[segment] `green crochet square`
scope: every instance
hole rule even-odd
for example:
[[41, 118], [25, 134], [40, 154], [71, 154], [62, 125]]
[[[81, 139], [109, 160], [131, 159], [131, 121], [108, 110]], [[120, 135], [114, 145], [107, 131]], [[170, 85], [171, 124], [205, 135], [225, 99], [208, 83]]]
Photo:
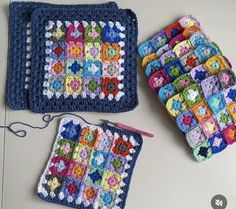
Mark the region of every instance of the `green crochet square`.
[[183, 90], [182, 95], [188, 106], [190, 107], [197, 103], [198, 103], [203, 100], [203, 98], [200, 88], [197, 84], [192, 84], [190, 85], [186, 88]]

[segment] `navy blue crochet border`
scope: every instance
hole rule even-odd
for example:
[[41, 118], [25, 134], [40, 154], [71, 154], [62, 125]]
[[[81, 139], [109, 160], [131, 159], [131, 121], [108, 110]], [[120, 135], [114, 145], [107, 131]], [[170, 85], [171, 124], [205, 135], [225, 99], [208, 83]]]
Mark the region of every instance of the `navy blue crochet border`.
[[31, 21], [31, 15], [34, 10], [38, 8], [44, 7], [49, 8], [76, 8], [93, 9], [97, 8], [118, 9], [118, 5], [114, 2], [110, 2], [102, 4], [93, 4], [71, 5], [62, 5], [52, 4], [37, 2], [12, 2], [9, 6], [9, 36], [8, 59], [7, 87], [6, 102], [11, 109], [18, 110], [29, 109], [29, 93], [28, 89], [25, 89], [26, 67], [26, 57], [27, 51], [26, 49], [27, 45], [26, 41], [27, 37], [26, 30], [27, 32], [27, 23]]
[[[123, 188], [122, 186], [123, 193], [119, 195], [119, 197], [122, 201], [117, 205], [122, 209], [126, 208], [125, 207], [127, 198], [134, 169], [135, 166], [140, 152], [142, 148], [143, 142], [142, 136], [138, 133], [122, 129], [117, 128], [109, 125], [106, 123], [105, 123], [101, 125], [101, 128], [104, 130], [110, 130], [114, 135], [114, 132], [116, 132], [120, 135], [125, 135], [129, 138], [132, 135], [138, 143], [139, 145], [134, 148], [136, 152], [132, 155], [132, 157], [133, 159], [129, 162], [130, 168], [126, 170], [126, 173], [129, 175], [124, 179], [124, 183], [126, 184]], [[92, 205], [91, 205], [87, 207], [85, 206], [81, 203], [80, 205], [76, 205], [72, 203], [69, 203], [65, 201], [63, 201], [56, 197], [54, 198], [49, 197], [51, 196], [45, 197], [40, 193], [38, 193], [39, 198], [41, 199], [49, 202], [58, 204], [68, 206], [79, 209], [94, 209]]]
[[[91, 10], [71, 9], [61, 9], [63, 8], [53, 9], [44, 7], [33, 11], [32, 18], [32, 28], [33, 48], [38, 50], [33, 50], [32, 59], [32, 72], [29, 95], [30, 101], [30, 108], [32, 111], [41, 113], [48, 112], [88, 111], [95, 112], [124, 112], [132, 110], [138, 105], [137, 84], [137, 64], [136, 60], [137, 46], [137, 34], [138, 32], [136, 15], [131, 10], [111, 9], [101, 9], [103, 10], [95, 9]], [[110, 101], [106, 98], [102, 100], [96, 98], [94, 99], [78, 97], [74, 99], [71, 97], [66, 98], [61, 97], [58, 99], [54, 97], [49, 100], [46, 96], [43, 95], [44, 67], [46, 63], [45, 58], [45, 44], [46, 40], [45, 35], [45, 26], [49, 20], [56, 21], [56, 20], [65, 21], [72, 21], [76, 20], [81, 21], [83, 20], [88, 21], [102, 21], [106, 22], [111, 21], [118, 21], [126, 28], [125, 32], [126, 36], [124, 40], [125, 44], [124, 51], [126, 52], [124, 56], [125, 63], [124, 64], [124, 73], [123, 71], [124, 78], [122, 82], [125, 86], [122, 90], [125, 94], [118, 102], [114, 100]]]

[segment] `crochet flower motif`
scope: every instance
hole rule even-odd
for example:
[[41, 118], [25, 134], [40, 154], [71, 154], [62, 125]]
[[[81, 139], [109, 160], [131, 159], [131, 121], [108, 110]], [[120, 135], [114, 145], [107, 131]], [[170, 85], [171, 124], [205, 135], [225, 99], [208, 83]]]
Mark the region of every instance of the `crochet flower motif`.
[[227, 124], [229, 120], [228, 114], [224, 113], [221, 113], [220, 116], [220, 122], [223, 123]]
[[78, 191], [77, 185], [73, 182], [71, 183], [69, 183], [66, 187], [67, 190], [69, 195], [71, 196], [72, 195]]
[[47, 184], [50, 188], [51, 191], [53, 191], [60, 187], [61, 185], [57, 178], [58, 177], [53, 177], [53, 179], [49, 180], [47, 183]]
[[61, 160], [55, 164], [55, 168], [56, 167], [58, 172], [61, 172], [67, 168], [67, 166], [66, 166], [64, 161], [62, 160]]
[[187, 115], [183, 116], [182, 124], [183, 123], [185, 125], [191, 125], [193, 121], [193, 117], [189, 115]]
[[70, 66], [68, 66], [68, 68], [73, 74], [77, 74], [81, 72], [83, 69], [83, 67], [82, 62], [76, 61], [77, 60], [73, 61], [70, 61]]
[[172, 109], [176, 111], [180, 111], [182, 108], [182, 102], [178, 100], [173, 99], [172, 105], [171, 108]]
[[104, 206], [108, 206], [111, 205], [114, 199], [113, 194], [110, 192], [106, 191], [100, 195], [100, 199], [101, 199]]
[[214, 140], [213, 145], [215, 147], [220, 147], [223, 140], [221, 139], [223, 138], [219, 138], [217, 136]]
[[84, 37], [84, 28], [82, 24], [79, 24], [76, 28], [74, 24], [72, 24], [68, 27], [66, 37], [66, 42], [81, 42], [82, 44]]
[[80, 42], [67, 42], [67, 57], [69, 58], [78, 59], [82, 59], [83, 57], [83, 44]]
[[85, 46], [85, 55], [86, 59], [95, 60], [100, 60], [101, 54], [101, 44], [96, 42], [97, 43], [86, 43]]
[[72, 171], [73, 173], [76, 177], [80, 177], [84, 176], [85, 172], [85, 167], [83, 167], [83, 166], [79, 164], [80, 165], [76, 165], [78, 166], [74, 167]]
[[119, 34], [120, 34], [121, 30], [116, 27], [115, 25], [112, 27], [108, 26], [110, 25], [105, 25], [103, 29], [103, 34], [102, 38], [103, 42], [117, 43], [121, 41], [121, 38]]
[[186, 64], [191, 67], [195, 67], [196, 66], [196, 62], [195, 64], [197, 58], [195, 56], [195, 58], [191, 56], [188, 56], [187, 59]]
[[98, 25], [97, 24], [94, 28], [92, 25], [87, 25], [85, 28], [85, 40], [88, 44], [89, 41], [90, 43], [101, 42], [101, 32], [102, 30], [100, 26]]
[[134, 148], [133, 147], [133, 145], [128, 141], [124, 141], [120, 136], [115, 142], [115, 146], [113, 148], [113, 152], [118, 155], [120, 155], [124, 157], [130, 154], [130, 149]]
[[115, 43], [109, 44], [111, 43], [103, 43], [102, 48], [102, 60], [104, 61], [108, 61], [112, 62], [117, 61], [121, 58], [121, 56], [120, 52], [121, 48], [119, 44]]
[[215, 70], [219, 70], [220, 68], [220, 62], [218, 60], [214, 60], [210, 65], [211, 68]]
[[207, 74], [207, 72], [206, 71], [196, 70], [195, 73], [194, 79], [198, 80], [202, 80], [206, 78]]
[[103, 62], [103, 76], [113, 77], [117, 77], [119, 75], [119, 71], [120, 65], [118, 62], [112, 62], [107, 61]]
[[164, 81], [164, 78], [162, 77], [155, 77], [154, 80], [153, 87], [156, 88], [161, 87]]
[[59, 76], [53, 76], [51, 77], [50, 77], [48, 81], [49, 81], [49, 84], [50, 88], [48, 88], [54, 92], [54, 93], [58, 92], [63, 93], [63, 89], [64, 81], [63, 77]]
[[227, 95], [227, 98], [232, 99], [230, 100], [235, 101], [236, 99], [236, 90], [234, 89], [230, 89]]
[[176, 77], [179, 76], [180, 72], [180, 67], [176, 66], [171, 66], [170, 68], [169, 75], [172, 76]]
[[81, 132], [81, 136], [82, 135], [80, 139], [80, 141], [81, 143], [90, 147], [93, 147], [96, 140], [97, 140], [98, 135], [98, 131], [96, 128], [95, 130], [91, 130], [89, 126], [88, 126], [84, 128], [83, 128]]
[[107, 77], [103, 78], [101, 86], [102, 88], [102, 92], [106, 95], [104, 96], [109, 96], [111, 93], [114, 97], [120, 90], [118, 86], [120, 83], [120, 81], [116, 78], [114, 77], [110, 78]]
[[81, 77], [79, 76], [68, 76], [66, 79], [66, 90], [69, 95], [73, 94], [74, 93], [80, 94], [82, 91], [82, 82], [83, 82]]
[[200, 93], [196, 90], [190, 89], [189, 88], [188, 93], [187, 99], [193, 102], [195, 102], [197, 97], [199, 94]]
[[65, 58], [65, 47], [66, 47], [64, 42], [62, 41], [57, 42], [59, 43], [55, 43], [55, 42], [51, 45], [49, 49], [52, 51], [49, 53], [49, 57], [50, 57], [55, 60], [60, 60]]
[[100, 94], [101, 90], [100, 83], [101, 85], [101, 79], [99, 78], [85, 77], [84, 80], [84, 91], [86, 95], [90, 95], [92, 98]]
[[48, 31], [51, 33], [52, 37], [51, 36], [52, 40], [57, 41], [64, 39], [65, 35], [65, 31], [66, 31], [65, 27], [61, 26], [62, 27], [59, 27], [55, 25], [54, 25], [52, 29]]
[[66, 128], [65, 129], [62, 133], [61, 131], [61, 136], [65, 139], [69, 139], [73, 141], [77, 141], [80, 134], [81, 129], [80, 125], [76, 124], [74, 124], [72, 120], [70, 121], [62, 126], [64, 127], [62, 128]]
[[95, 183], [98, 181], [101, 181], [102, 177], [99, 171], [97, 170], [96, 170], [93, 172], [88, 174], [88, 175], [94, 184]]
[[54, 63], [52, 67], [52, 71], [56, 74], [58, 75], [62, 73], [64, 70], [64, 65], [59, 61], [58, 61]]
[[200, 155], [206, 158], [208, 155], [208, 153], [209, 147], [201, 146], [203, 147], [200, 147], [198, 154], [199, 155]]
[[230, 80], [230, 76], [226, 73], [222, 73], [221, 76], [220, 81], [226, 85], [228, 84]]
[[101, 62], [96, 60], [97, 61], [88, 60], [85, 65], [85, 71], [84, 76], [99, 77], [101, 76], [102, 63]]
[[188, 52], [191, 50], [187, 47], [184, 46], [180, 48], [179, 56], [181, 57], [182, 56], [188, 53]]
[[88, 187], [90, 188], [86, 188], [84, 191], [84, 195], [85, 199], [91, 201], [95, 198], [97, 193], [93, 187]]
[[107, 180], [108, 185], [111, 187], [111, 188], [116, 186], [119, 182], [119, 180], [115, 177], [117, 176], [112, 175], [114, 176], [110, 176]]
[[69, 154], [67, 153], [71, 152], [72, 148], [71, 150], [71, 146], [69, 142], [67, 142], [63, 145], [62, 145], [60, 149], [65, 153], [63, 154]]
[[207, 111], [207, 107], [201, 106], [198, 108], [198, 115], [204, 117], [205, 116]]
[[182, 89], [186, 88], [190, 83], [192, 81], [185, 79], [187, 80], [183, 80], [179, 81], [179, 88]]

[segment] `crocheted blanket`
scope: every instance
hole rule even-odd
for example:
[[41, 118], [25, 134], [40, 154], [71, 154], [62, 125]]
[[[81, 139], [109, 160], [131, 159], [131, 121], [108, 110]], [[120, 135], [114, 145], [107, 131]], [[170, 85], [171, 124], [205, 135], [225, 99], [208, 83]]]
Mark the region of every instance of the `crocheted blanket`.
[[226, 57], [222, 53], [219, 48], [202, 29], [199, 21], [192, 15], [184, 16], [178, 21], [170, 25], [139, 46], [139, 55], [143, 58], [142, 65], [148, 78], [148, 84], [166, 108], [168, 112], [174, 119], [180, 131], [184, 133], [189, 146], [193, 149], [193, 155], [199, 161], [203, 161], [222, 151], [229, 145], [236, 141], [236, 128], [235, 124], [236, 118], [236, 80], [235, 75], [231, 69], [231, 65]]
[[9, 22], [10, 40], [8, 80], [7, 103], [13, 109], [30, 109], [35, 112], [89, 111], [104, 112], [122, 112], [131, 110], [137, 106], [138, 102], [137, 92], [136, 65], [137, 23], [136, 15], [130, 10], [119, 9], [115, 3], [88, 5], [55, 5], [42, 3], [14, 2], [10, 4], [10, 18]]
[[106, 124], [100, 126], [92, 125], [80, 119], [76, 119], [71, 117], [66, 117], [61, 120], [56, 138], [50, 158], [38, 184], [38, 194], [41, 199], [51, 202], [81, 209], [87, 208], [102, 209], [124, 209], [130, 182], [134, 166], [142, 146], [142, 138], [140, 134], [112, 127]]

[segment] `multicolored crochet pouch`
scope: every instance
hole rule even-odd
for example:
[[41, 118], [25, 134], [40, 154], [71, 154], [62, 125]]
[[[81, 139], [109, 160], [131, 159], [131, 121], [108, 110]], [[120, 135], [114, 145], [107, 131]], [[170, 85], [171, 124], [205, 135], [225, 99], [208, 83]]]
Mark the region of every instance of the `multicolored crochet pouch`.
[[226, 57], [224, 57], [218, 46], [212, 42], [206, 33], [201, 28], [200, 23], [193, 15], [188, 15], [167, 27], [139, 46], [139, 55], [143, 58], [142, 65], [148, 78], [148, 84], [166, 108], [168, 112], [175, 121], [180, 131], [184, 133], [189, 146], [193, 149], [193, 155], [199, 161], [203, 161], [222, 151], [229, 145], [236, 141], [236, 128], [235, 124], [236, 118], [236, 80], [234, 72], [231, 69], [231, 65]]
[[[34, 10], [28, 11], [30, 23], [28, 26], [28, 34], [32, 35], [22, 41], [25, 43], [29, 40], [30, 60], [26, 61], [25, 66], [22, 65], [21, 72], [26, 70], [21, 80], [21, 87], [27, 88], [19, 90], [25, 99], [18, 97], [24, 105], [18, 107], [12, 98], [16, 91], [15, 88], [8, 92], [8, 104], [15, 109], [28, 108], [35, 112], [89, 111], [104, 112], [124, 112], [134, 109], [138, 103], [137, 91], [136, 66], [137, 24], [136, 15], [130, 10], [119, 9], [115, 3], [110, 3], [99, 5], [61, 5], [39, 4]], [[25, 85], [26, 72], [30, 72], [30, 78], [26, 78], [30, 83]], [[27, 57], [27, 46], [25, 46], [24, 51]], [[25, 26], [25, 31], [27, 35], [27, 26]], [[11, 97], [9, 92], [12, 92]]]
[[142, 138], [140, 134], [110, 126], [106, 123], [100, 126], [90, 124], [82, 120], [67, 116], [61, 120], [56, 138], [50, 158], [38, 184], [38, 194], [41, 199], [51, 202], [80, 209], [88, 208], [93, 209], [124, 209], [133, 170], [138, 156], [142, 146]]

